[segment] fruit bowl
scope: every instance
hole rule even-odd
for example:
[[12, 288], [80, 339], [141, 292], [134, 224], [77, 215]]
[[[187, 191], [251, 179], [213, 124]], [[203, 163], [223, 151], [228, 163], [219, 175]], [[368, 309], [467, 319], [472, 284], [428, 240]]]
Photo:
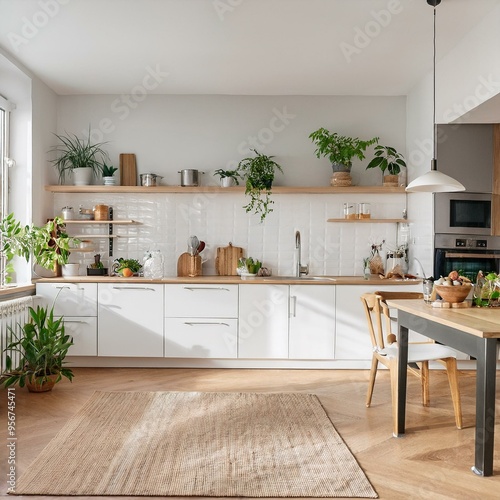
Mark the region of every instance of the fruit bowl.
[[445, 302], [452, 303], [460, 303], [464, 301], [470, 292], [472, 288], [472, 284], [464, 284], [460, 285], [455, 285], [451, 286], [445, 285], [433, 285], [436, 291], [442, 298]]

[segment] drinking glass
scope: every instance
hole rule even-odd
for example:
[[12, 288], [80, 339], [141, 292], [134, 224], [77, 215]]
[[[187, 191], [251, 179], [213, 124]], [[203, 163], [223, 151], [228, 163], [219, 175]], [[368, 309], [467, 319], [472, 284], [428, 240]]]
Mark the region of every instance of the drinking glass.
[[431, 298], [433, 290], [433, 286], [434, 284], [432, 280], [428, 279], [424, 279], [423, 282], [423, 294], [425, 303], [429, 304], [432, 302]]

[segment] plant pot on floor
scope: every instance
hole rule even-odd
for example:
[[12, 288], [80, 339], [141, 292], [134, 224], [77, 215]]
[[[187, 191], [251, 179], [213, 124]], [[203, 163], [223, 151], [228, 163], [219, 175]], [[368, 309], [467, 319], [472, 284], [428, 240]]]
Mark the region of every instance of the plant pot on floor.
[[29, 392], [39, 393], [42, 392], [47, 392], [52, 390], [56, 382], [58, 375], [54, 373], [53, 375], [49, 375], [45, 377], [33, 377], [30, 379], [26, 378], [26, 386]]

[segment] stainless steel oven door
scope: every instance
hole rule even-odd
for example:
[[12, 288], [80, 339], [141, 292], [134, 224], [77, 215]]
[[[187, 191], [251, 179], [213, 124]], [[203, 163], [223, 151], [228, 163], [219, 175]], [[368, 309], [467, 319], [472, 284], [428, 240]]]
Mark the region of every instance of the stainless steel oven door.
[[492, 195], [487, 193], [436, 193], [434, 200], [435, 233], [482, 235], [486, 236], [491, 234]]

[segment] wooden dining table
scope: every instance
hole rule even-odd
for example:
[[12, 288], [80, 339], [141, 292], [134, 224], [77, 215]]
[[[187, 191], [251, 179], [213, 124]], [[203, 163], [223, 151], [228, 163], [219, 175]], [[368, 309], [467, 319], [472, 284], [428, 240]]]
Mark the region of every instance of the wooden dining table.
[[500, 336], [500, 308], [435, 308], [421, 300], [387, 300], [388, 307], [398, 310], [398, 372], [397, 403], [397, 437], [405, 435], [405, 423], [408, 351], [408, 331], [412, 330], [476, 358], [476, 397], [475, 454], [475, 461], [472, 471], [480, 476], [491, 476], [493, 472], [495, 409], [496, 364], [497, 360], [497, 343]]

